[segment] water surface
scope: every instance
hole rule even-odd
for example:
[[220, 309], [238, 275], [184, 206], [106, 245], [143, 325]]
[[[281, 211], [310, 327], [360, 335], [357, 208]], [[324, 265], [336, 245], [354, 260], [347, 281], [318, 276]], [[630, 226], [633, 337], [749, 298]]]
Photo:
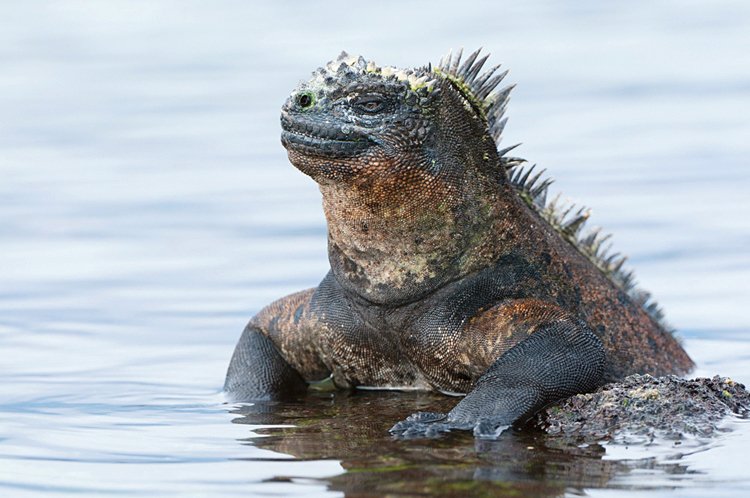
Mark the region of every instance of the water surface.
[[576, 447], [545, 439], [530, 431], [512, 431], [494, 443], [478, 443], [463, 433], [435, 441], [392, 441], [384, 430], [415, 409], [437, 409], [456, 400], [427, 394], [361, 393], [312, 396], [303, 403], [235, 407], [224, 404], [219, 392], [232, 349], [246, 320], [272, 299], [316, 284], [326, 272], [325, 226], [315, 185], [289, 165], [279, 141], [278, 109], [295, 84], [344, 48], [387, 64], [409, 66], [436, 60], [450, 48], [483, 46], [510, 69], [515, 89], [505, 144], [524, 142], [518, 153], [547, 168], [557, 178], [553, 189], [594, 207], [593, 222], [615, 233], [615, 247], [628, 254], [640, 280], [661, 302], [704, 376], [719, 373], [750, 383], [750, 288], [750, 196], [750, 139], [750, 9], [746, 3], [630, 2], [618, 7], [588, 1], [569, 6], [543, 2], [476, 4], [384, 2], [376, 7], [337, 1], [313, 6], [284, 1], [262, 6], [239, 2], [72, 2], [6, 2], [0, 8], [0, 334], [0, 493], [4, 495], [285, 496], [477, 495], [743, 496], [750, 483], [742, 463], [750, 432], [742, 421], [710, 444], [688, 448]]

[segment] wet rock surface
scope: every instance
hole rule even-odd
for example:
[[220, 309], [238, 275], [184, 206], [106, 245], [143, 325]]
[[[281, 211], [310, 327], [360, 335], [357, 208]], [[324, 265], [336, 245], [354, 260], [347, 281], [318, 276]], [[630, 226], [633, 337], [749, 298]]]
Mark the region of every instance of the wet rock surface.
[[655, 378], [648, 375], [631, 375], [621, 382], [605, 385], [593, 393], [577, 395], [545, 409], [535, 420], [535, 424], [548, 434], [578, 439], [585, 441], [608, 441], [627, 444], [647, 444], [659, 439], [679, 441], [686, 438], [707, 438], [722, 430], [723, 423], [731, 415], [747, 417], [750, 410], [750, 394], [743, 385], [725, 377], [701, 378], [688, 380], [673, 376]]

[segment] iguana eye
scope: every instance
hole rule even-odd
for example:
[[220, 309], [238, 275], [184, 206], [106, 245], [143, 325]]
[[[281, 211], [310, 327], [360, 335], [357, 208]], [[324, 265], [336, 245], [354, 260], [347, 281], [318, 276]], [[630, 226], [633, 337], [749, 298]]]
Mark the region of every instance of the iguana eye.
[[315, 101], [314, 94], [311, 92], [303, 92], [298, 95], [296, 99], [297, 103], [301, 109], [308, 109], [313, 105]]
[[375, 114], [382, 111], [386, 106], [386, 101], [381, 95], [365, 95], [354, 98], [353, 105], [359, 110], [369, 114]]

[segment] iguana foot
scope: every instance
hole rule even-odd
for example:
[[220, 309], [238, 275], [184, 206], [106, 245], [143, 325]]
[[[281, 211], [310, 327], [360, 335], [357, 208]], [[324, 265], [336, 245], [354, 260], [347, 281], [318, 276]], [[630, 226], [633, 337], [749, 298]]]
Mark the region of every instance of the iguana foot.
[[493, 419], [482, 419], [477, 422], [473, 429], [473, 434], [475, 438], [486, 440], [495, 440], [499, 438], [501, 434], [511, 427], [507, 422]]
[[443, 413], [429, 412], [418, 412], [397, 423], [388, 432], [399, 438], [407, 439], [418, 438], [433, 438], [451, 430], [450, 424], [446, 423], [447, 415]]
[[472, 430], [475, 437], [482, 439], [496, 439], [510, 426], [499, 419], [485, 418], [470, 422], [454, 419], [448, 414], [429, 412], [418, 412], [411, 415], [406, 419], [395, 424], [389, 431], [396, 437], [404, 439], [425, 438], [434, 438], [452, 430]]

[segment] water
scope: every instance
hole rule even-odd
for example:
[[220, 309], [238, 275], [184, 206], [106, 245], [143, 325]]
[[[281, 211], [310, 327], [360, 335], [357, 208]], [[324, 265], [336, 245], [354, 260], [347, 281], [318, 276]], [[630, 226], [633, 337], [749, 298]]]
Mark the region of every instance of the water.
[[356, 496], [393, 494], [474, 495], [706, 496], [744, 496], [750, 485], [743, 463], [750, 432], [744, 421], [708, 445], [689, 448], [569, 448], [527, 432], [506, 434], [496, 443], [480, 443], [461, 433], [436, 441], [398, 442], [386, 437], [385, 428], [412, 410], [444, 406], [453, 400], [427, 394], [362, 393], [312, 396], [306, 403], [238, 408], [224, 405], [219, 392], [231, 351], [246, 320], [266, 303], [289, 292], [315, 285], [326, 271], [325, 226], [315, 185], [289, 165], [279, 142], [278, 110], [290, 89], [343, 48], [383, 63], [408, 66], [436, 60], [450, 48], [483, 46], [508, 67], [516, 84], [505, 143], [525, 142], [519, 153], [548, 168], [557, 179], [554, 189], [595, 208], [593, 221], [614, 232], [616, 247], [629, 255], [642, 284], [658, 297], [704, 375], [722, 374], [750, 384], [750, 286], [750, 211], [748, 155], [750, 151], [750, 9], [746, 3], [631, 2], [627, 4], [521, 2], [489, 4], [435, 2], [354, 6], [341, 1], [327, 4], [150, 1], [146, 2], [4, 2], [0, 7], [0, 347], [0, 492], [3, 496], [156, 495]]

